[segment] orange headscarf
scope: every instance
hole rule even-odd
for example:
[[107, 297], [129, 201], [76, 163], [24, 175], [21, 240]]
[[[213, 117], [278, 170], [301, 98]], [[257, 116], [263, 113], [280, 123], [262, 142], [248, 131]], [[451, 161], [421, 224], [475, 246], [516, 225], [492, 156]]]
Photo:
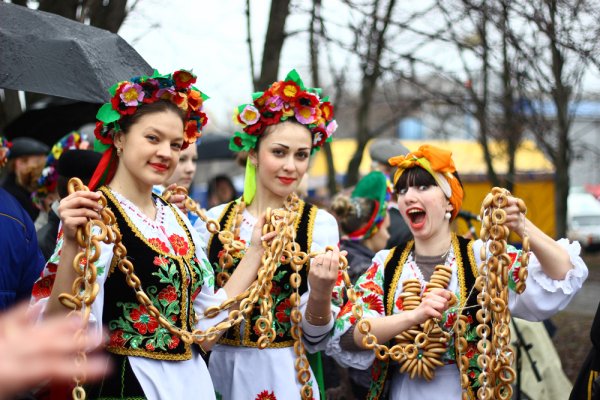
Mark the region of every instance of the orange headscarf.
[[455, 165], [451, 157], [452, 153], [448, 151], [429, 145], [421, 145], [417, 151], [409, 153], [405, 156], [401, 155], [388, 159], [389, 164], [398, 168], [394, 176], [394, 186], [405, 170], [418, 166], [429, 172], [439, 185], [453, 207], [452, 214], [452, 219], [454, 219], [461, 207], [464, 194], [459, 181], [453, 174], [456, 170]]

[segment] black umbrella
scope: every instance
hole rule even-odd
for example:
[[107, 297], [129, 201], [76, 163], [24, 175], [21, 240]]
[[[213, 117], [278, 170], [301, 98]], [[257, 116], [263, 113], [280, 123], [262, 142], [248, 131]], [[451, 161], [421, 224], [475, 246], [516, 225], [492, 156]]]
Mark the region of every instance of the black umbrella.
[[0, 1], [0, 87], [5, 88], [46, 94], [95, 103], [103, 103], [109, 100], [108, 88], [118, 82], [135, 76], [151, 74], [153, 70], [141, 56], [125, 41], [119, 35], [56, 15]]
[[95, 124], [96, 120], [95, 116], [99, 108], [99, 104], [82, 102], [75, 102], [55, 97], [51, 101], [47, 101], [42, 105], [34, 104], [39, 108], [30, 108], [11, 121], [4, 127], [3, 132], [7, 139], [11, 140], [22, 136], [33, 137], [51, 146], [66, 134], [87, 124]]
[[206, 161], [230, 159], [235, 158], [235, 153], [229, 150], [229, 141], [231, 136], [219, 134], [204, 133], [198, 146], [198, 161]]

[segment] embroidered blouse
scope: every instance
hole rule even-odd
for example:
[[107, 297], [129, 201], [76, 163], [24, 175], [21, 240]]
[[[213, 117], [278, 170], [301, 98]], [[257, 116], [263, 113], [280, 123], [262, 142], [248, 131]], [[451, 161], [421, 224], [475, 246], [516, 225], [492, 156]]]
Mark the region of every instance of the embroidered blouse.
[[[579, 256], [580, 248], [578, 242], [570, 243], [564, 238], [557, 242], [567, 251], [574, 268], [568, 272], [564, 280], [553, 280], [542, 272], [541, 265], [533, 253], [530, 257], [527, 288], [523, 294], [517, 295], [513, 290], [509, 290], [509, 306], [513, 316], [534, 321], [540, 321], [563, 309], [581, 287], [588, 274], [585, 264]], [[454, 354], [454, 347], [451, 342], [443, 360], [448, 364], [436, 369], [434, 380], [430, 382], [420, 379], [410, 379], [404, 374], [400, 374], [396, 365], [390, 364], [391, 391], [390, 399], [411, 398], [430, 398], [456, 400], [461, 398], [460, 376], [456, 365], [452, 365]], [[355, 289], [359, 295], [358, 304], [362, 304], [365, 318], [380, 317], [384, 316], [386, 306], [384, 298], [385, 276], [385, 264], [391, 250], [382, 250], [376, 254], [369, 269], [356, 282]], [[351, 304], [346, 304], [340, 312], [335, 323], [333, 339], [329, 342], [327, 353], [333, 356], [341, 365], [362, 369], [372, 367], [375, 357], [372, 350], [351, 351], [345, 350], [340, 345], [341, 336], [356, 322], [351, 310]], [[417, 278], [424, 284], [425, 280], [419, 266], [415, 263], [411, 251], [403, 266], [393, 296], [391, 296], [393, 314], [399, 313], [403, 310], [401, 294], [404, 280]], [[446, 262], [453, 270], [448, 289], [454, 292], [460, 302], [465, 300], [470, 288], [463, 287], [459, 282], [465, 279], [460, 277], [454, 248], [450, 249]], [[509, 277], [509, 287], [513, 289], [520, 265], [518, 261], [519, 251], [509, 246], [509, 253], [513, 261]], [[440, 324], [445, 330], [450, 330], [456, 318], [456, 312], [451, 308], [445, 312]], [[473, 243], [472, 253], [476, 266], [480, 264], [479, 254], [483, 242], [479, 240]], [[380, 371], [373, 369], [374, 379]], [[475, 354], [466, 354], [472, 358]]]

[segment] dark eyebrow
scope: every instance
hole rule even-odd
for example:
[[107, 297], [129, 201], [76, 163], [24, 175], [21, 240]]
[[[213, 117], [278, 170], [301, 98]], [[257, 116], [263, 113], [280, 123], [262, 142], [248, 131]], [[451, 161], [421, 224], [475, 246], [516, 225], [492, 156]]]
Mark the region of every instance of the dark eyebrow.
[[[145, 133], [153, 133], [157, 134], [162, 138], [168, 137], [167, 136], [167, 134], [160, 130], [152, 126], [151, 126], [149, 127], [148, 127]], [[179, 142], [180, 138], [176, 138], [170, 140], [173, 141]], [[183, 141], [183, 136], [181, 139], [182, 143]]]
[[[275, 142], [272, 144], [276, 145], [280, 145], [278, 146], [284, 147], [284, 148], [289, 150], [290, 148], [291, 147], [284, 144]], [[299, 151], [307, 151], [311, 149], [308, 147], [303, 147], [296, 150]]]

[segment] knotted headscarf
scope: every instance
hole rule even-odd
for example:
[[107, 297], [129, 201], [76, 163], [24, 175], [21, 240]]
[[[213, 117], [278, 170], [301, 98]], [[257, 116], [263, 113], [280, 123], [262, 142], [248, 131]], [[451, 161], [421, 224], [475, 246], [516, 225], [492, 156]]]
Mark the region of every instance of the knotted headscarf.
[[456, 170], [455, 165], [451, 157], [452, 153], [431, 145], [421, 145], [417, 151], [408, 153], [407, 155], [401, 155], [388, 159], [389, 164], [397, 167], [394, 177], [394, 186], [405, 170], [413, 168], [416, 166], [422, 168], [432, 175], [438, 185], [453, 206], [452, 215], [452, 220], [456, 217], [462, 205], [464, 193], [459, 181], [453, 174]]

